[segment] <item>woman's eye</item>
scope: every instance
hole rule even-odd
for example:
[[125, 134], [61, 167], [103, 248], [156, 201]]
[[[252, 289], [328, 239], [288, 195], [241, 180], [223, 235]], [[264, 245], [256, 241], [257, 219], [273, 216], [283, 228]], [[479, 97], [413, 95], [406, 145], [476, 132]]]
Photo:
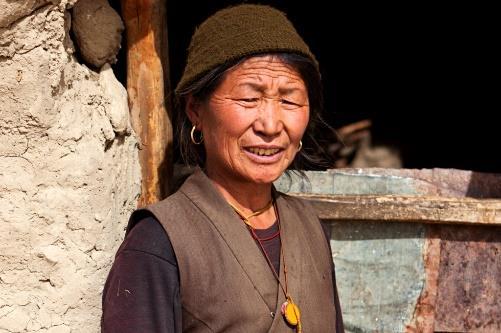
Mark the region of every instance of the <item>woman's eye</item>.
[[249, 102], [249, 103], [253, 102], [257, 102], [258, 100], [258, 98], [243, 98], [238, 100], [244, 102]]
[[282, 102], [284, 104], [289, 105], [298, 106], [300, 105], [296, 103], [289, 100], [282, 99], [281, 103]]

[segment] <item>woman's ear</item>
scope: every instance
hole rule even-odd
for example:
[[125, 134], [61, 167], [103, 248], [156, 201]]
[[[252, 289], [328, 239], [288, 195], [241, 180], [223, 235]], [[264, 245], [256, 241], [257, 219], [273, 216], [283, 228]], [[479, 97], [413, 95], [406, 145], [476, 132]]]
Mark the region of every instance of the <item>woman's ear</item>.
[[200, 119], [201, 104], [195, 100], [195, 98], [190, 94], [187, 98], [186, 100], [186, 104], [185, 111], [191, 123], [197, 127], [197, 130], [201, 130], [201, 117]]

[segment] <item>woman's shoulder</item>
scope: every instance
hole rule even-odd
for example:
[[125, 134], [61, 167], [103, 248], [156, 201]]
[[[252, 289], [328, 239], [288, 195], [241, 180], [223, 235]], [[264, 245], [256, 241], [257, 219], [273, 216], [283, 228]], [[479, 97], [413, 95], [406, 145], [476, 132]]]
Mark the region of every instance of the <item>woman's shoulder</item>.
[[158, 221], [167, 216], [172, 216], [176, 215], [176, 211], [182, 210], [184, 197], [179, 191], [177, 191], [166, 198], [162, 200], [155, 203], [149, 205], [145, 207], [139, 208], [131, 214], [127, 228], [127, 232], [133, 228], [137, 223], [145, 217], [149, 216], [153, 218]]
[[284, 208], [292, 211], [295, 215], [299, 217], [298, 220], [304, 224], [309, 226], [314, 225], [320, 225], [320, 221], [318, 217], [318, 213], [309, 200], [300, 197], [282, 193], [278, 192], [278, 197], [283, 199], [286, 204]]
[[126, 236], [120, 248], [117, 253], [117, 256], [126, 251], [132, 251], [154, 256], [167, 261], [175, 265], [176, 261], [173, 252], [171, 243], [167, 234], [158, 220], [151, 214], [146, 211], [142, 211], [140, 215], [136, 215], [137, 219], [133, 225], [129, 225]]
[[[278, 193], [278, 197], [281, 197], [294, 209], [304, 212], [308, 214], [316, 211], [313, 207], [313, 206], [309, 200], [296, 196], [295, 196], [280, 192], [276, 192]], [[316, 217], [316, 212], [315, 215]]]
[[319, 235], [321, 230], [325, 240], [329, 243], [331, 235], [331, 229], [329, 224], [321, 221], [318, 216], [318, 213], [309, 200], [303, 198], [282, 193], [278, 191], [279, 197], [283, 198], [287, 202], [288, 206], [299, 216], [298, 220], [304, 224], [310, 231], [317, 230]]

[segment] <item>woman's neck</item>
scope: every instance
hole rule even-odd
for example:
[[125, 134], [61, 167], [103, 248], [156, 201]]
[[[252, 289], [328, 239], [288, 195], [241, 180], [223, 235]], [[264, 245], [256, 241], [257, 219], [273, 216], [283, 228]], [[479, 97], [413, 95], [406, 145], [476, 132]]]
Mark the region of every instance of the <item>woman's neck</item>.
[[[224, 177], [220, 177], [216, 174], [212, 174], [208, 171], [208, 177], [210, 178], [217, 189], [228, 202], [232, 205], [238, 208], [243, 215], [249, 215], [261, 209], [270, 203], [272, 199], [272, 184], [258, 184], [250, 182], [238, 181]], [[261, 214], [253, 218], [250, 222], [255, 229], [264, 229], [270, 227], [275, 222], [276, 218], [274, 212], [273, 207], [271, 207]]]

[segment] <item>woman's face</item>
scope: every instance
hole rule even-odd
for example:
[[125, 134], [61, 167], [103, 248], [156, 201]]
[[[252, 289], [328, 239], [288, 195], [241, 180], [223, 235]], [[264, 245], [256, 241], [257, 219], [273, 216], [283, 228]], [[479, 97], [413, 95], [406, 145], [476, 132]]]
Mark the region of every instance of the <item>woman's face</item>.
[[206, 166], [209, 176], [227, 181], [248, 182], [261, 184], [273, 182], [285, 171], [294, 158], [309, 120], [309, 105], [307, 89], [303, 80], [295, 70], [275, 56], [261, 56], [251, 58], [227, 72], [221, 83], [215, 90], [207, 103], [199, 105], [188, 104], [188, 113], [192, 122], [203, 132], [206, 155]]

